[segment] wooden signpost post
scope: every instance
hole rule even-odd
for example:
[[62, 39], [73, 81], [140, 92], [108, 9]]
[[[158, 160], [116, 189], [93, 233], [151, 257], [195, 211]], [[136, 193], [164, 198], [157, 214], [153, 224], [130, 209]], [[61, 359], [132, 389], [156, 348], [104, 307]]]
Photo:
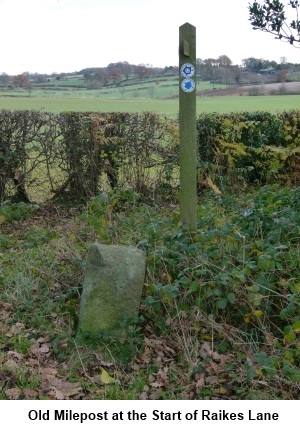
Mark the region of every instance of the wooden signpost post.
[[182, 225], [192, 233], [195, 233], [197, 228], [197, 166], [196, 143], [196, 28], [188, 23], [186, 23], [179, 28], [179, 118], [180, 140], [180, 216]]

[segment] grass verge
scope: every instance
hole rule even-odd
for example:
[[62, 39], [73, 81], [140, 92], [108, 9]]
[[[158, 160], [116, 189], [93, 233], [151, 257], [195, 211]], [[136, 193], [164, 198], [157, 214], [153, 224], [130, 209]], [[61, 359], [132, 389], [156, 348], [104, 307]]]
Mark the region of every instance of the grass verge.
[[[300, 385], [299, 354], [300, 331], [299, 272], [300, 190], [268, 186], [250, 191], [245, 196], [202, 194], [198, 205], [198, 231], [196, 240], [190, 239], [180, 226], [178, 206], [173, 203], [158, 206], [153, 202], [147, 202], [140, 196], [126, 200], [117, 193], [109, 193], [105, 206], [102, 199], [95, 199], [84, 206], [71, 208], [50, 205], [30, 207], [4, 205], [0, 209], [1, 230], [0, 239], [1, 266], [0, 279], [0, 363], [2, 371], [0, 378], [0, 399], [297, 399]], [[113, 360], [114, 342], [103, 341], [92, 347], [80, 348], [74, 340], [85, 260], [89, 244], [97, 239], [103, 243], [131, 244], [142, 249], [147, 253], [147, 270], [144, 293], [136, 329], [131, 338], [124, 340], [135, 352], [133, 360], [128, 364], [116, 365]]]

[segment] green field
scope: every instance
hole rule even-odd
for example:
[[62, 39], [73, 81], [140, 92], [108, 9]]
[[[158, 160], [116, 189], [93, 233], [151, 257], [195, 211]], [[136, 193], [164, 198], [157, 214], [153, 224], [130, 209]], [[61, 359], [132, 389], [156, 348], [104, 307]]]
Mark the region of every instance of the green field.
[[[0, 109], [23, 110], [25, 109], [42, 110], [50, 112], [75, 111], [132, 112], [152, 111], [169, 115], [174, 115], [178, 113], [179, 105], [178, 99], [169, 99], [165, 100], [151, 99], [123, 99], [115, 100], [111, 99], [77, 98], [68, 98], [64, 97], [60, 98], [34, 97], [0, 97]], [[216, 97], [197, 98], [197, 112], [220, 112], [247, 111], [254, 111], [258, 110], [274, 112], [297, 109], [300, 109], [300, 95], [267, 96], [247, 97], [236, 96]]]
[[[119, 85], [109, 84], [100, 88], [88, 88], [83, 78], [71, 76], [59, 81], [52, 79], [48, 82], [40, 84], [34, 82], [29, 93], [28, 90], [21, 88], [10, 89], [6, 86], [0, 86], [0, 96], [13, 97], [26, 97], [29, 95], [36, 98], [46, 97], [47, 98], [80, 98], [115, 99], [166, 99], [178, 96], [178, 77], [162, 77], [143, 79], [132, 78], [122, 81]], [[197, 84], [197, 91], [203, 91], [221, 88], [228, 88], [228, 85], [217, 83], [213, 83], [206, 81], [199, 81]]]
[[[151, 111], [168, 115], [176, 115], [179, 109], [178, 92], [178, 76], [161, 76], [139, 79], [133, 76], [117, 84], [110, 83], [102, 88], [87, 89], [87, 83], [82, 76], [67, 76], [60, 80], [50, 77], [47, 82], [41, 84], [34, 82], [30, 91], [22, 88], [16, 88], [12, 90], [7, 86], [0, 87], [0, 109], [10, 109], [15, 110], [26, 109], [43, 110], [51, 112], [74, 111], [133, 112]], [[249, 96], [231, 95], [233, 96], [205, 97], [198, 97], [197, 102], [197, 112], [215, 112], [254, 111], [258, 110], [275, 112], [300, 108], [300, 95]], [[196, 87], [199, 92], [221, 88], [228, 88], [228, 85], [199, 80]]]

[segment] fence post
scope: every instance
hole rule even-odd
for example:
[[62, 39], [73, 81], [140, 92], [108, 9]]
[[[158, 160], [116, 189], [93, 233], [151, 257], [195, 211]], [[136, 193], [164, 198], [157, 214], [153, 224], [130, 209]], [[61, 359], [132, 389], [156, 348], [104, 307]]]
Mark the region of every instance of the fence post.
[[179, 27], [179, 108], [180, 152], [179, 158], [180, 166], [180, 213], [181, 223], [192, 233], [196, 232], [197, 226], [197, 167], [196, 144], [196, 28], [188, 23], [186, 23]]

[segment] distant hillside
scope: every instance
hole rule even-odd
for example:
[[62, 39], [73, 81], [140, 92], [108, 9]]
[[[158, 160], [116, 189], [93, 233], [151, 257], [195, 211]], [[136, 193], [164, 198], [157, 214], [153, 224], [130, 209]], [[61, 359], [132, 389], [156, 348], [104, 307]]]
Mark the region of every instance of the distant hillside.
[[295, 95], [300, 94], [300, 82], [287, 82], [283, 83], [276, 83], [262, 84], [242, 86], [227, 88], [222, 88], [200, 91], [196, 94], [201, 97], [216, 97], [232, 95], [251, 96], [266, 95], [291, 94]]

